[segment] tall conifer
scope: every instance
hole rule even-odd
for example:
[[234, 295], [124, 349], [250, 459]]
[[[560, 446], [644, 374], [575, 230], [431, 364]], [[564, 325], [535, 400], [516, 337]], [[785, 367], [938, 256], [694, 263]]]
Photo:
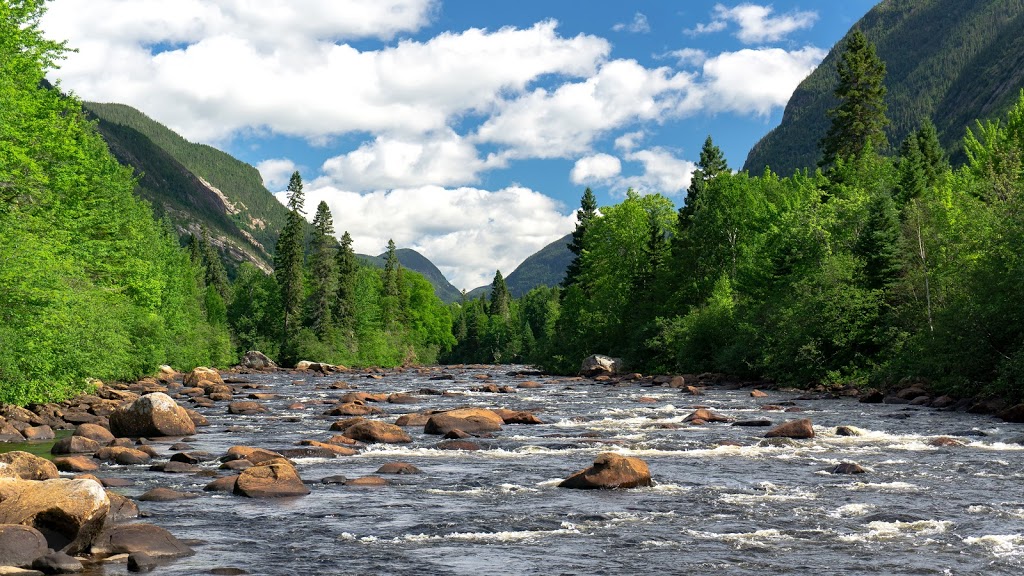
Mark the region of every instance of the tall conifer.
[[584, 237], [588, 223], [596, 216], [598, 207], [596, 198], [588, 186], [581, 199], [581, 207], [577, 212], [577, 223], [572, 235], [572, 239], [568, 247], [574, 256], [566, 271], [566, 275], [562, 283], [563, 287], [568, 287], [578, 282], [581, 269], [581, 256], [583, 252]]
[[313, 221], [314, 237], [311, 248], [310, 265], [310, 275], [312, 286], [310, 313], [310, 324], [314, 331], [322, 338], [326, 335], [332, 324], [332, 312], [335, 304], [336, 290], [335, 245], [334, 232], [332, 215], [326, 202], [320, 201]]
[[882, 152], [889, 144], [884, 130], [889, 123], [885, 101], [886, 89], [884, 82], [886, 74], [886, 64], [877, 56], [875, 47], [860, 30], [855, 30], [847, 41], [840, 58], [837, 68], [839, 79], [835, 94], [840, 103], [827, 112], [832, 121], [829, 129], [821, 143], [823, 155], [820, 165], [829, 168], [838, 160], [844, 160], [858, 156], [867, 148]]
[[280, 234], [275, 252], [275, 274], [281, 298], [283, 330], [282, 355], [285, 361], [294, 361], [294, 339], [300, 327], [303, 296], [304, 246], [304, 219], [301, 213], [304, 201], [301, 176], [296, 170], [291, 177], [288, 187], [288, 206], [290, 210], [286, 223]]

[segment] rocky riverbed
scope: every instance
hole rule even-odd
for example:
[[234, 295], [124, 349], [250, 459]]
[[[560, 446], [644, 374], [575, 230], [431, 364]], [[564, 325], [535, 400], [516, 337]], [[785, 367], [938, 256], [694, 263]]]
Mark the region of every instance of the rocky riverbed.
[[[874, 406], [857, 401], [852, 390], [816, 391], [755, 390], [717, 376], [558, 378], [511, 366], [438, 367], [387, 371], [344, 371], [311, 363], [303, 371], [163, 372], [160, 377], [126, 385], [100, 385], [96, 393], [59, 405], [2, 408], [2, 431], [12, 443], [0, 469], [0, 561], [43, 571], [75, 570], [88, 574], [122, 574], [157, 569], [161, 574], [430, 573], [445, 574], [627, 572], [683, 573], [712, 569], [727, 574], [877, 572], [900, 574], [1017, 572], [1024, 565], [1023, 428], [977, 412], [978, 404], [930, 397], [924, 388], [905, 387]], [[51, 446], [53, 463], [22, 452]]]

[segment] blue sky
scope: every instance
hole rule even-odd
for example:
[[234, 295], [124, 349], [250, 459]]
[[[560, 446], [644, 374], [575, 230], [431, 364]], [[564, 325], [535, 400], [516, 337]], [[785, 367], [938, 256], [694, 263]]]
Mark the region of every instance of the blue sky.
[[209, 143], [259, 168], [270, 191], [279, 193], [293, 169], [302, 172], [309, 214], [321, 199], [330, 205], [338, 232], [349, 230], [359, 252], [379, 254], [390, 238], [429, 257], [457, 287], [469, 289], [489, 282], [497, 268], [507, 275], [527, 256], [571, 230], [582, 189], [590, 185], [602, 205], [619, 202], [627, 188], [666, 195], [680, 206], [703, 140], [710, 134], [735, 169], [741, 166], [750, 147], [780, 121], [783, 107], [797, 84], [874, 3], [869, 1], [684, 2], [536, 1], [498, 2], [423, 0], [198, 0], [52, 0], [42, 28], [78, 49], [52, 76], [83, 99], [130, 104], [194, 141]]

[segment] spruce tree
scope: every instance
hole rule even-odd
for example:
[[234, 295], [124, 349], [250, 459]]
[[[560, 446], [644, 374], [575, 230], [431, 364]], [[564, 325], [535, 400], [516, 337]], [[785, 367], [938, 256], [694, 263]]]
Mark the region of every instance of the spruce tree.
[[868, 147], [880, 152], [889, 146], [884, 130], [889, 123], [885, 101], [886, 89], [884, 85], [887, 65], [877, 56], [875, 47], [860, 30], [855, 30], [847, 41], [837, 66], [839, 81], [834, 93], [839, 101], [838, 105], [827, 112], [832, 124], [821, 143], [823, 158], [819, 164], [823, 167], [831, 167], [838, 160], [844, 160], [858, 156]]
[[226, 302], [228, 298], [230, 289], [226, 271], [222, 261], [218, 250], [214, 247], [209, 238], [208, 230], [204, 227], [202, 230], [202, 239], [200, 243], [202, 262], [205, 274], [204, 278], [207, 286], [211, 286], [215, 289], [222, 299]]
[[355, 285], [358, 263], [353, 247], [353, 239], [347, 230], [343, 235], [338, 249], [336, 253], [337, 291], [335, 299], [334, 315], [335, 323], [342, 328], [351, 329], [354, 323], [355, 303]]
[[491, 287], [490, 302], [488, 313], [492, 316], [507, 320], [510, 312], [511, 296], [508, 290], [507, 285], [499, 269], [493, 279]]
[[389, 239], [385, 260], [383, 284], [382, 313], [386, 326], [388, 325], [400, 323], [401, 301], [401, 265], [396, 254], [396, 246], [393, 239]]
[[279, 237], [275, 252], [275, 275], [278, 285], [281, 299], [283, 327], [281, 353], [285, 361], [294, 361], [294, 340], [301, 325], [301, 311], [303, 299], [304, 251], [304, 219], [301, 213], [303, 202], [301, 175], [296, 171], [291, 177], [288, 187], [288, 206], [290, 210], [285, 224]]
[[581, 207], [576, 213], [577, 223], [572, 235], [572, 239], [568, 247], [574, 256], [566, 271], [566, 275], [562, 283], [562, 287], [568, 287], [578, 282], [581, 271], [581, 258], [585, 233], [588, 223], [596, 216], [598, 208], [596, 198], [588, 186], [581, 199]]
[[678, 211], [678, 221], [681, 228], [687, 226], [696, 208], [698, 198], [703, 190], [707, 187], [708, 183], [720, 174], [730, 171], [725, 158], [720, 148], [713, 143], [712, 137], [708, 135], [701, 149], [698, 165], [691, 176], [691, 182], [687, 190], [687, 194], [684, 205]]
[[336, 292], [336, 274], [334, 250], [335, 246], [334, 232], [332, 215], [326, 202], [320, 201], [313, 221], [314, 237], [311, 247], [310, 266], [310, 274], [312, 289], [309, 321], [310, 325], [320, 338], [325, 337], [332, 324], [332, 310], [335, 304]]
[[922, 159], [922, 166], [927, 186], [934, 186], [949, 167], [949, 162], [945, 152], [939, 141], [936, 128], [930, 119], [926, 118], [920, 129], [915, 134]]

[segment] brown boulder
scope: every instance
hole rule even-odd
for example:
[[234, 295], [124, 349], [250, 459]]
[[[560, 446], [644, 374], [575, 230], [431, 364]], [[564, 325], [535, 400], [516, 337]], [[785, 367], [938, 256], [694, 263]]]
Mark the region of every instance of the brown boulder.
[[165, 502], [193, 498], [197, 496], [191, 493], [183, 492], [164, 487], [158, 487], [149, 490], [142, 494], [138, 499], [139, 501], [156, 502]]
[[798, 439], [806, 439], [815, 437], [812, 423], [810, 419], [801, 419], [797, 420], [791, 420], [777, 426], [765, 434], [764, 438], [773, 438], [778, 437]]
[[385, 486], [389, 484], [387, 480], [378, 476], [366, 476], [345, 481], [345, 486], [374, 487]]
[[106, 523], [117, 522], [133, 519], [139, 517], [140, 513], [138, 506], [135, 501], [118, 493], [107, 490], [107, 496], [110, 502], [110, 509], [108, 513]]
[[162, 557], [169, 558], [186, 556], [193, 554], [193, 550], [173, 536], [166, 530], [157, 526], [148, 524], [120, 524], [106, 527], [97, 537], [91, 548], [92, 554], [102, 556], [143, 552], [152, 557]]
[[324, 415], [333, 416], [361, 416], [375, 414], [384, 414], [384, 411], [380, 408], [369, 406], [360, 402], [347, 402], [338, 405], [327, 411]]
[[339, 432], [343, 432], [350, 427], [355, 425], [358, 423], [366, 421], [366, 419], [361, 417], [355, 417], [333, 422], [329, 429], [330, 431]]
[[388, 474], [397, 475], [418, 474], [422, 471], [410, 463], [401, 462], [393, 462], [382, 465], [376, 472], [376, 474]]
[[195, 433], [195, 425], [184, 408], [180, 406], [166, 394], [157, 392], [145, 395], [110, 414], [110, 430], [115, 436], [136, 437], [187, 436]]
[[697, 423], [694, 421], [698, 420], [703, 421], [700, 423], [719, 422], [730, 422], [733, 420], [709, 409], [703, 408], [699, 408], [685, 418], [683, 422]]
[[103, 445], [109, 444], [115, 437], [108, 429], [96, 424], [88, 423], [83, 423], [76, 428], [73, 435], [88, 438], [97, 442]]
[[756, 389], [755, 389], [750, 392], [750, 396], [754, 398], [763, 398], [768, 397], [768, 394], [760, 390]]
[[47, 553], [48, 548], [46, 538], [37, 530], [28, 526], [5, 524], [0, 526], [0, 566], [13, 566], [26, 567], [31, 565], [33, 561]]
[[264, 449], [244, 446], [234, 446], [228, 449], [227, 454], [222, 460], [226, 461], [231, 460], [244, 459], [254, 464], [258, 464], [283, 457], [280, 453]]
[[98, 463], [92, 458], [88, 456], [80, 456], [70, 456], [54, 458], [53, 463], [59, 471], [70, 472], [87, 472], [97, 470], [99, 467]]
[[492, 411], [498, 415], [503, 420], [504, 424], [541, 424], [543, 423], [537, 416], [530, 412], [526, 411], [518, 411], [503, 409], [493, 409]]
[[375, 402], [379, 403], [387, 401], [389, 395], [385, 393], [373, 393], [358, 391], [354, 392], [350, 392], [343, 395], [340, 400], [341, 403], [358, 403]]
[[358, 450], [347, 446], [343, 446], [329, 443], [321, 442], [314, 440], [305, 440], [300, 441], [300, 445], [308, 446], [328, 452], [335, 456], [349, 456], [357, 454]]
[[504, 423], [503, 419], [497, 414], [490, 410], [478, 408], [461, 408], [431, 415], [424, 427], [424, 433], [428, 434], [443, 435], [454, 429], [458, 429], [471, 434], [478, 434], [484, 432], [498, 431]]
[[440, 442], [434, 447], [439, 450], [468, 451], [478, 451], [483, 449], [479, 444], [468, 440], [451, 439]]
[[998, 413], [996, 416], [1006, 422], [1015, 423], [1024, 423], [1024, 404], [1018, 404]]
[[356, 424], [344, 431], [343, 435], [358, 441], [369, 443], [386, 443], [391, 444], [404, 443], [408, 443], [412, 441], [411, 437], [397, 425], [387, 423], [378, 421], [371, 421], [367, 420]]
[[294, 468], [287, 464], [279, 463], [252, 467], [241, 472], [235, 484], [234, 490], [235, 494], [252, 498], [268, 498], [300, 496], [306, 495], [310, 492]]
[[239, 475], [232, 475], [219, 478], [206, 485], [203, 489], [204, 491], [225, 492], [233, 492]]
[[134, 465], [148, 463], [151, 459], [151, 454], [138, 449], [122, 447], [104, 447], [96, 451], [93, 457], [102, 461], [112, 461], [124, 465]]
[[829, 469], [828, 472], [832, 474], [861, 474], [866, 473], [866, 469], [855, 463], [843, 462]]
[[398, 426], [406, 426], [417, 427], [424, 426], [427, 422], [432, 414], [433, 413], [424, 413], [415, 413], [405, 414], [399, 417], [398, 418], [395, 423]]
[[109, 512], [110, 502], [103, 487], [94, 480], [55, 479], [40, 481], [13, 479], [0, 479], [0, 524], [17, 524], [34, 527], [46, 537], [49, 547], [73, 554], [86, 550], [100, 531]]
[[99, 443], [84, 437], [78, 436], [69, 436], [57, 441], [51, 448], [50, 452], [54, 455], [94, 453], [101, 447]]
[[14, 451], [0, 454], [0, 477], [7, 478], [18, 478], [24, 480], [47, 480], [59, 477], [59, 472], [53, 462], [23, 451]]
[[51, 440], [55, 438], [55, 433], [49, 425], [43, 425], [39, 426], [31, 426], [24, 429], [22, 433], [26, 440], [33, 441]]
[[613, 375], [619, 372], [621, 365], [621, 360], [602, 355], [592, 355], [583, 360], [579, 373], [581, 376], [594, 377], [604, 375]]
[[234, 415], [253, 415], [270, 412], [267, 408], [258, 402], [252, 401], [236, 401], [229, 404], [227, 412]]
[[638, 458], [622, 456], [614, 453], [602, 453], [596, 458], [592, 467], [579, 471], [560, 483], [558, 487], [576, 489], [604, 489], [627, 488], [653, 485], [648, 465]]
[[200, 382], [209, 382], [219, 384], [225, 384], [220, 374], [217, 370], [205, 367], [198, 367], [193, 370], [184, 376], [184, 385], [190, 387], [200, 387]]

